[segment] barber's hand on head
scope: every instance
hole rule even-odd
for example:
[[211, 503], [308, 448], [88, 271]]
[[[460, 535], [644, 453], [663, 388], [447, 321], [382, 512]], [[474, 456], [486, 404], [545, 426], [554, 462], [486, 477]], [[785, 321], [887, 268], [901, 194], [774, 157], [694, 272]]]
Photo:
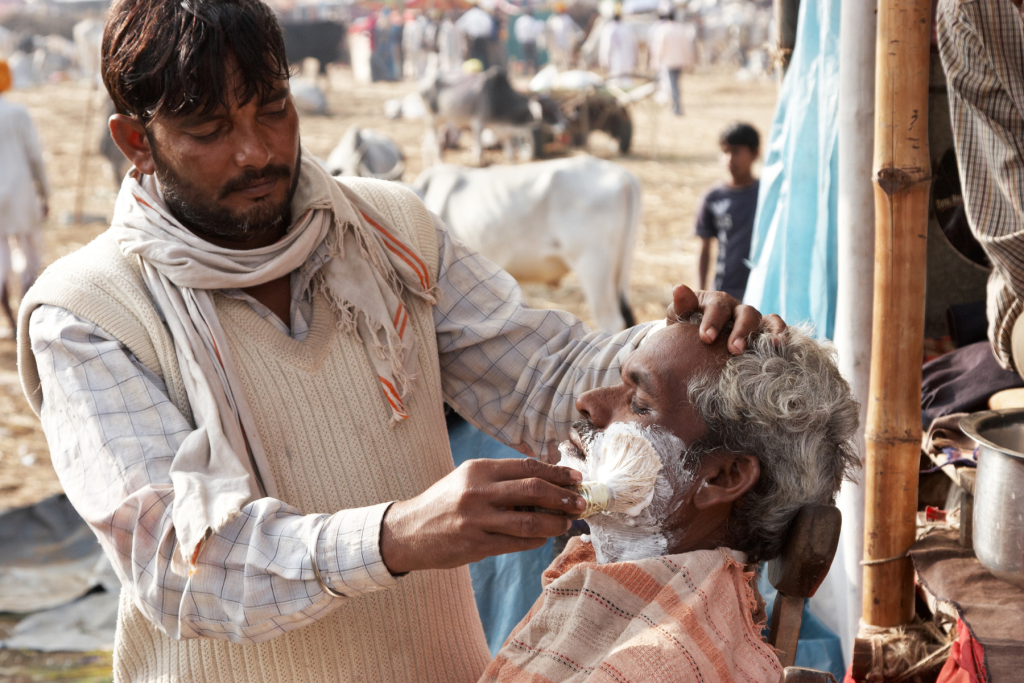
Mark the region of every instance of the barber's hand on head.
[[565, 533], [572, 524], [568, 517], [538, 512], [513, 511], [513, 506], [533, 506], [577, 516], [584, 508], [583, 498], [562, 487], [577, 483], [582, 479], [578, 472], [528, 459], [479, 460], [468, 461], [415, 498], [394, 503], [385, 514], [382, 527], [380, 546], [383, 561], [391, 573], [400, 574], [415, 570], [457, 567], [490, 556], [540, 547], [551, 537]]
[[[695, 291], [684, 285], [676, 285], [673, 290], [673, 303], [668, 309], [667, 316], [668, 324], [674, 324], [679, 317], [685, 319], [687, 315], [700, 311], [703, 317], [699, 332], [701, 339], [708, 344], [714, 342], [722, 328], [732, 319], [733, 327], [727, 343], [728, 350], [733, 354], [740, 354], [745, 350], [747, 337], [759, 328], [762, 318], [761, 313], [752, 306], [742, 304], [729, 294], [717, 291]], [[772, 314], [764, 318], [770, 333], [774, 335], [782, 333], [786, 328], [786, 324], [778, 315]]]

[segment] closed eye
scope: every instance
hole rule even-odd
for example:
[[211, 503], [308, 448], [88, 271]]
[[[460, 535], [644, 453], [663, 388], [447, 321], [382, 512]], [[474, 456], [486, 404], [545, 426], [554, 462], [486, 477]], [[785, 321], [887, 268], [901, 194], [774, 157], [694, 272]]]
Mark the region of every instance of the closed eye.
[[273, 119], [283, 119], [287, 114], [287, 108], [284, 104], [280, 109], [265, 112], [263, 115], [266, 117]]
[[640, 415], [647, 415], [652, 411], [647, 407], [633, 399], [630, 403], [630, 408], [635, 414]]
[[219, 128], [207, 134], [195, 133], [191, 133], [190, 136], [194, 139], [201, 142], [207, 142], [212, 141], [218, 137], [220, 133], [221, 128]]

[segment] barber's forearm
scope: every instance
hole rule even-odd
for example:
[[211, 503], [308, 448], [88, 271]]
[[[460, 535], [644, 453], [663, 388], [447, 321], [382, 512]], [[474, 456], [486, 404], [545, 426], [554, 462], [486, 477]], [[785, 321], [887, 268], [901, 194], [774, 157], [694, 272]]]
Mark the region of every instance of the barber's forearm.
[[310, 550], [316, 532], [317, 565], [323, 582], [335, 592], [352, 598], [398, 585], [383, 565], [379, 551], [380, 521], [387, 504], [341, 511], [329, 516], [302, 513], [279, 500], [266, 498], [247, 504], [238, 516], [202, 543], [194, 566], [185, 577], [186, 568], [173, 564], [177, 545], [171, 516], [173, 491], [149, 489], [136, 492], [118, 506], [108, 520], [91, 520], [90, 525], [116, 553], [110, 554], [125, 587], [138, 595], [144, 615], [168, 636], [177, 639], [205, 637], [240, 643], [258, 643], [322, 619], [343, 602], [327, 593], [315, 579]]
[[[616, 334], [592, 332], [572, 324], [571, 316], [558, 312], [523, 308], [515, 313], [502, 328], [503, 336], [442, 356], [442, 386], [446, 401], [472, 424], [503, 443], [535, 456], [557, 453], [557, 444], [566, 439], [572, 422], [579, 417], [575, 410], [575, 398], [591, 388], [616, 384], [620, 381], [620, 368], [625, 359], [635, 348], [653, 323], [645, 323]], [[511, 338], [515, 340], [514, 350], [509, 350]], [[497, 363], [487, 360], [496, 357], [503, 360]]]
[[[118, 545], [119, 568], [142, 601], [144, 614], [162, 631], [174, 639], [205, 637], [240, 643], [259, 643], [325, 618], [344, 601], [327, 593], [315, 579], [309, 547], [318, 528], [317, 565], [324, 583], [336, 593], [352, 598], [398, 585], [398, 581], [388, 573], [379, 556], [380, 521], [387, 504], [341, 511], [332, 515], [302, 515], [294, 508], [275, 499], [262, 499], [246, 505], [241, 514], [203, 542], [190, 576], [182, 577], [170, 563], [175, 543], [169, 507], [158, 531], [159, 547], [148, 549], [146, 541], [154, 529], [144, 527], [144, 520], [135, 520], [130, 538], [108, 538]], [[128, 516], [118, 515], [126, 526], [133, 523]]]
[[591, 331], [579, 319], [567, 312], [529, 308], [514, 278], [466, 246], [455, 242], [435, 217], [438, 228], [440, 301], [433, 311], [444, 399], [472, 424], [505, 444], [534, 455], [555, 451], [556, 444], [565, 439], [574, 417], [574, 397], [593, 387], [618, 383], [620, 365], [649, 328], [645, 324], [614, 335]]
[[[83, 505], [80, 495], [72, 500], [99, 538], [125, 589], [131, 591], [142, 614], [162, 632], [173, 639], [214, 638], [243, 644], [261, 642], [309, 624], [329, 614], [342, 602], [325, 594], [313, 576], [308, 549], [312, 532], [322, 519], [321, 515], [304, 516], [280, 501], [264, 499], [246, 505], [239, 515], [201, 543], [194, 567], [186, 567], [175, 557], [177, 543], [171, 515], [175, 496], [169, 487], [139, 489], [109, 510], [99, 511]], [[340, 571], [330, 558], [323, 558], [322, 572], [334, 575]]]

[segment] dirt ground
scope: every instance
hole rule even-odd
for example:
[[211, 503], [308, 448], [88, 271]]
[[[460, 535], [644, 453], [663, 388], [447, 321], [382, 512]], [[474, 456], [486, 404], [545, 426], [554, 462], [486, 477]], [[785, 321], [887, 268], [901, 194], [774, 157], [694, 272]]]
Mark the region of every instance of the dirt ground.
[[[631, 156], [619, 157], [613, 140], [596, 133], [591, 138], [591, 153], [618, 161], [640, 178], [643, 192], [643, 226], [639, 234], [632, 273], [632, 301], [639, 321], [662, 318], [673, 283], [697, 284], [696, 262], [700, 243], [693, 235], [694, 216], [701, 193], [723, 176], [717, 141], [719, 132], [730, 120], [748, 120], [767, 137], [776, 99], [775, 82], [738, 82], [726, 70], [685, 75], [683, 85], [685, 116], [678, 119], [649, 100], [633, 107], [635, 137]], [[82, 246], [105, 228], [117, 193], [107, 163], [98, 155], [99, 97], [82, 84], [64, 82], [3, 95], [28, 107], [39, 131], [52, 190], [50, 215], [44, 227], [46, 263]], [[16, 372], [16, 349], [11, 338], [0, 339], [0, 510], [29, 504], [61, 491], [38, 420], [27, 407]], [[301, 127], [303, 142], [312, 153], [325, 159], [349, 125], [356, 124], [386, 132], [402, 145], [408, 158], [404, 181], [411, 182], [421, 169], [422, 121], [388, 121], [383, 115], [384, 100], [401, 97], [414, 90], [413, 83], [363, 85], [354, 83], [346, 70], [332, 72], [332, 89], [328, 94], [329, 116], [303, 116]], [[591, 322], [578, 282], [571, 274], [557, 287], [529, 283], [523, 287], [532, 306], [566, 308]], [[59, 673], [42, 678], [28, 672], [26, 660], [0, 655], [0, 680], [66, 680]], [[87, 226], [67, 224], [81, 197], [83, 214], [101, 221]], [[446, 162], [469, 163], [468, 150], [447, 153]], [[52, 667], [36, 662], [47, 670], [60, 669], [83, 658], [76, 655]], [[90, 96], [96, 104], [88, 130], [85, 126]], [[492, 151], [486, 160], [502, 164], [500, 153]]]

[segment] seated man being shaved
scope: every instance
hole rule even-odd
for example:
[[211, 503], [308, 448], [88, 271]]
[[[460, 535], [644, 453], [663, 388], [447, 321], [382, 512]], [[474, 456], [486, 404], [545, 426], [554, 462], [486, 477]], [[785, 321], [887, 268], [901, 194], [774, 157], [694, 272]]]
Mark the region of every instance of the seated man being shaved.
[[859, 463], [851, 440], [858, 424], [858, 406], [836, 366], [834, 350], [795, 326], [774, 337], [764, 332], [751, 336], [747, 351], [731, 358], [723, 344], [702, 345], [695, 319], [652, 332], [622, 366], [622, 384], [583, 393], [575, 404], [584, 419], [574, 425], [571, 440], [562, 444], [562, 464], [582, 471], [585, 480], [599, 479], [615, 435], [627, 432], [643, 437], [655, 450], [649, 452], [658, 469], [648, 501], [625, 512], [601, 512], [588, 517], [591, 534], [572, 541], [543, 575], [544, 592], [507, 640], [480, 681], [764, 681], [777, 682], [782, 671], [775, 653], [760, 637], [758, 598], [743, 567], [779, 556], [794, 516], [806, 504], [832, 504], [842, 482]]

